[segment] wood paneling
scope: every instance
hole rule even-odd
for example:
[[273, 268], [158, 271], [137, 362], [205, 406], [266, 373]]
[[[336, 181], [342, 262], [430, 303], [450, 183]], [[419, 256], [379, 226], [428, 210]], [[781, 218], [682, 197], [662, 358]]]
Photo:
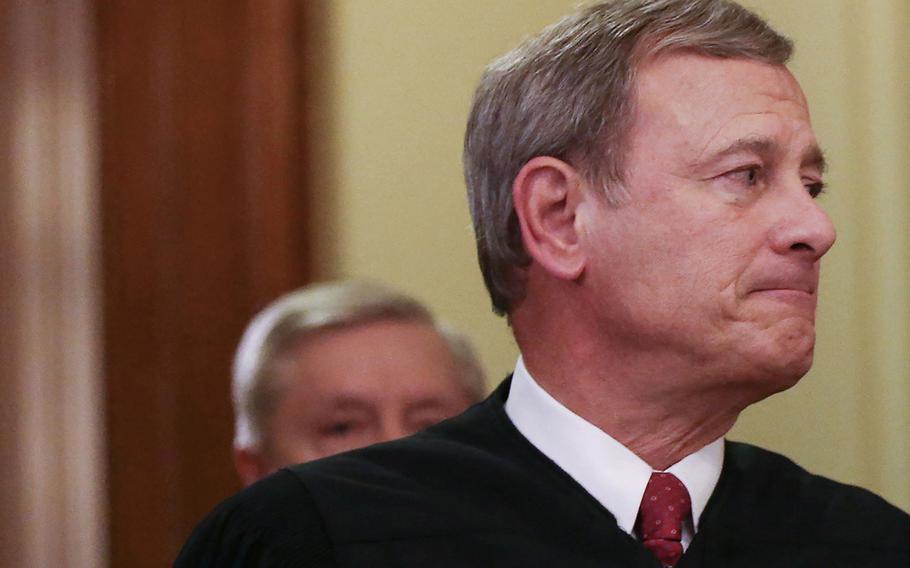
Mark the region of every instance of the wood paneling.
[[78, 568], [104, 566], [104, 501], [99, 353], [96, 203], [93, 51], [91, 37], [92, 12], [85, 0], [59, 2], [0, 2], [0, 255], [0, 480], [0, 566], [64, 566]]
[[232, 419], [229, 397], [230, 360], [248, 317], [277, 295], [308, 281], [306, 154], [304, 150], [306, 83], [304, 31], [303, 3], [286, 0], [231, 2], [164, 0], [157, 2], [97, 2], [100, 89], [105, 361], [109, 447], [110, 538], [112, 566], [167, 566], [195, 524], [216, 503], [239, 488], [230, 459]]
[[[0, 291], [0, 317], [4, 323], [0, 328], [0, 429], [0, 473], [5, 481], [0, 487], [0, 532], [9, 543], [0, 541], [0, 566], [13, 565], [23, 555], [22, 546], [11, 545], [25, 540], [25, 529], [20, 520], [24, 515], [23, 504], [19, 496], [24, 481], [20, 472], [20, 439], [10, 433], [18, 431], [19, 370], [22, 363], [17, 343], [19, 322], [17, 299], [22, 293], [14, 262], [12, 249], [16, 244], [16, 233], [11, 216], [7, 212], [14, 211], [14, 172], [10, 159], [2, 158], [0, 162], [0, 186], [10, 190], [0, 190], [0, 271], [2, 277]], [[7, 86], [0, 91], [0, 125], [12, 125], [15, 119], [14, 106], [16, 102], [17, 79], [13, 64], [16, 51], [11, 24], [14, 16], [11, 4], [0, 3], [0, 84]], [[0, 156], [11, 156], [16, 142], [12, 128], [0, 127]]]

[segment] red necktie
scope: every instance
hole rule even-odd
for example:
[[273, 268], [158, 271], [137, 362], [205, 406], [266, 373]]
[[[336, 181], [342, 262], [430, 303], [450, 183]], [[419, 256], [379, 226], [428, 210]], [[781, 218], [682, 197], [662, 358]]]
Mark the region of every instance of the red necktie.
[[689, 517], [691, 510], [691, 503], [687, 488], [672, 474], [654, 472], [651, 476], [645, 490], [635, 528], [637, 534], [643, 543], [662, 563], [664, 567], [672, 567], [678, 562], [683, 552], [681, 541], [683, 524]]

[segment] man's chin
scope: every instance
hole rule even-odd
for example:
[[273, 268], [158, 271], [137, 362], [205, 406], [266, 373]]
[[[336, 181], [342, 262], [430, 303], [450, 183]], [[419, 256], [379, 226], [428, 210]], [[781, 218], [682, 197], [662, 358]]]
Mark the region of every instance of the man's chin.
[[761, 356], [766, 360], [769, 367], [779, 369], [781, 373], [796, 375], [794, 383], [800, 378], [807, 373], [812, 364], [816, 337], [814, 322], [801, 318], [792, 318], [782, 321], [767, 330], [768, 334], [763, 349], [768, 351]]
[[789, 389], [796, 385], [810, 370], [813, 359], [813, 353], [811, 347], [808, 352], [780, 354], [779, 358], [768, 360], [765, 365], [759, 367], [760, 372], [756, 382], [756, 388], [760, 391], [758, 400]]
[[812, 360], [811, 357], [806, 361], [798, 361], [777, 370], [770, 382], [777, 387], [775, 392], [779, 392], [793, 387], [807, 374], [811, 367]]
[[754, 402], [793, 387], [809, 372], [813, 362], [815, 338], [814, 327], [808, 329], [802, 325], [801, 329], [779, 330], [784, 332], [776, 337], [756, 342], [743, 358], [746, 368], [743, 368], [743, 375], [752, 386]]

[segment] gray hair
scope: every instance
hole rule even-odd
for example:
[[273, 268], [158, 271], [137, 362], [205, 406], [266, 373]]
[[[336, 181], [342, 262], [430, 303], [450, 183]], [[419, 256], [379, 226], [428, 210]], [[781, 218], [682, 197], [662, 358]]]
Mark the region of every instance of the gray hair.
[[425, 323], [434, 327], [446, 343], [455, 363], [465, 391], [473, 402], [480, 400], [485, 394], [485, 375], [469, 340], [450, 325], [435, 321], [428, 309], [416, 300], [402, 293], [375, 283], [351, 280], [312, 285], [290, 293], [274, 301], [256, 316], [247, 327], [238, 346], [233, 363], [232, 392], [235, 415], [235, 447], [258, 448], [262, 446], [268, 423], [281, 395], [280, 385], [276, 384], [274, 362], [303, 337], [324, 331], [344, 328], [377, 321], [411, 321]]
[[518, 219], [512, 203], [512, 182], [522, 167], [535, 156], [551, 156], [574, 164], [592, 186], [601, 189], [608, 204], [619, 206], [629, 198], [623, 185], [625, 152], [635, 111], [634, 84], [636, 70], [643, 62], [668, 52], [685, 51], [721, 58], [743, 58], [779, 65], [786, 64], [792, 53], [792, 43], [747, 9], [727, 0], [619, 0], [594, 3], [555, 23], [494, 62], [486, 70], [475, 93], [464, 142], [464, 169], [481, 270], [496, 314], [507, 314], [526, 292], [522, 271], [531, 261], [523, 245]]

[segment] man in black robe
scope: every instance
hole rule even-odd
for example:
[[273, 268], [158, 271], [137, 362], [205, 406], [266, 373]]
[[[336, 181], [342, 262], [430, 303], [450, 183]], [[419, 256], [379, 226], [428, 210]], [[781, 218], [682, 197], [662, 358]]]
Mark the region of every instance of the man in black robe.
[[786, 67], [792, 45], [755, 15], [725, 0], [617, 0], [584, 7], [490, 65], [476, 93], [465, 139], [465, 168], [481, 268], [496, 311], [508, 317], [521, 352], [514, 373], [489, 399], [462, 415], [406, 439], [284, 470], [220, 505], [194, 533], [177, 566], [521, 566], [723, 567], [910, 566], [910, 516], [868, 492], [810, 474], [780, 455], [722, 439], [745, 407], [795, 384], [811, 366], [820, 259], [835, 241], [834, 227], [815, 199], [823, 190], [824, 158], [814, 135], [804, 94]]

